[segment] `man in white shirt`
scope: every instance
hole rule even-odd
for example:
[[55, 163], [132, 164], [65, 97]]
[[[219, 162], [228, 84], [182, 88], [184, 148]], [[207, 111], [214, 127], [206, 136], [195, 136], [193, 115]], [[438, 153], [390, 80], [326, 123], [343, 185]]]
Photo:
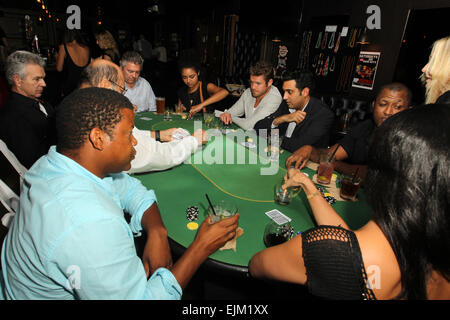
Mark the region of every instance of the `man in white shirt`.
[[129, 51], [124, 53], [120, 61], [120, 65], [122, 69], [124, 77], [126, 90], [124, 94], [137, 108], [137, 112], [156, 111], [156, 98], [151, 86], [148, 81], [140, 76], [144, 61], [140, 54], [134, 51]]
[[[173, 128], [161, 131], [157, 130], [153, 131], [141, 130], [134, 127], [133, 134], [137, 141], [135, 158], [131, 163], [130, 173], [139, 173], [151, 171], [164, 170], [180, 164], [184, 161], [203, 144], [207, 142], [208, 139], [205, 131], [200, 129], [196, 130], [193, 135], [187, 136], [179, 140], [173, 139], [172, 135], [179, 129]], [[123, 94], [125, 89], [123, 86], [124, 82], [124, 76], [121, 69], [115, 64], [109, 61], [101, 59], [96, 59], [83, 71], [81, 88], [89, 87], [93, 86], [111, 89]]]
[[261, 61], [250, 68], [250, 88], [246, 89], [238, 101], [229, 109], [224, 112], [220, 112], [216, 111], [216, 116], [220, 117], [221, 121], [225, 124], [235, 123], [243, 129], [246, 130], [253, 129], [254, 125], [260, 120], [268, 116], [277, 110], [282, 100], [279, 90], [274, 86], [272, 86], [273, 82], [274, 73], [272, 65], [269, 62]]

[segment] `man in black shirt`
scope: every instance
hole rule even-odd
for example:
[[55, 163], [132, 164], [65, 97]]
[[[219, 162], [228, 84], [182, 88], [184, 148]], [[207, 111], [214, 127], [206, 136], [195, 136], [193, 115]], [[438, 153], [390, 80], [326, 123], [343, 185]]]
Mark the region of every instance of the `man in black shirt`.
[[311, 73], [299, 72], [294, 71], [284, 74], [282, 78], [283, 82], [284, 100], [276, 111], [270, 115], [256, 123], [254, 129], [258, 132], [262, 129], [269, 130], [279, 128], [280, 134], [284, 136], [281, 146], [284, 149], [292, 152], [305, 145], [311, 145], [318, 148], [323, 148], [329, 145], [329, 131], [334, 119], [334, 115], [332, 111], [318, 99], [310, 96], [314, 86], [313, 76]]
[[12, 91], [8, 99], [0, 111], [0, 137], [14, 154], [23, 166], [30, 168], [38, 158], [47, 153], [50, 146], [56, 143], [56, 136], [54, 120], [54, 110], [52, 106], [43, 101], [39, 100], [46, 85], [45, 81], [44, 60], [37, 55], [26, 51], [17, 51], [8, 56], [6, 67], [6, 76]]
[[[392, 83], [382, 87], [379, 92], [374, 102], [372, 102], [373, 118], [361, 122], [351, 129], [349, 133], [336, 144], [330, 148], [331, 152], [338, 148], [335, 155], [335, 170], [341, 173], [353, 174], [359, 167], [358, 176], [364, 179], [367, 168], [368, 150], [374, 130], [382, 124], [389, 117], [408, 108], [411, 102], [411, 92], [406, 86], [400, 83]], [[308, 160], [315, 162], [319, 162], [319, 153], [317, 149], [310, 145], [305, 145], [294, 152], [286, 161], [286, 167], [289, 168], [295, 163], [295, 168], [301, 169], [307, 164]]]

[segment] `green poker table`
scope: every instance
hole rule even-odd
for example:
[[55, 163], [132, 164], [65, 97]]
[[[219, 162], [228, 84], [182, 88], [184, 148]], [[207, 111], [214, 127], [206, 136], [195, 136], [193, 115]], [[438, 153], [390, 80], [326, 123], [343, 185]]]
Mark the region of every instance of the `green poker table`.
[[[236, 250], [229, 249], [213, 253], [205, 263], [212, 268], [244, 275], [248, 274], [248, 263], [254, 254], [266, 248], [263, 239], [265, 227], [271, 220], [265, 213], [276, 208], [291, 219], [291, 224], [296, 234], [317, 226], [304, 192], [300, 189], [292, 200], [289, 205], [279, 205], [274, 200], [274, 187], [286, 174], [285, 162], [290, 152], [281, 150], [278, 161], [272, 161], [267, 157], [264, 141], [253, 132], [246, 133], [233, 125], [225, 128], [217, 118], [212, 125], [213, 129], [206, 128], [202, 121], [202, 116], [197, 116], [192, 119], [183, 119], [183, 115], [171, 114], [172, 120], [166, 122], [162, 116], [152, 112], [136, 114], [135, 125], [138, 129], [162, 130], [174, 127], [183, 127], [191, 133], [198, 128], [209, 129], [209, 142], [182, 164], [167, 170], [134, 175], [144, 186], [155, 191], [160, 212], [167, 230], [172, 249], [181, 254], [192, 242], [196, 234], [196, 230], [190, 230], [187, 226], [186, 209], [191, 206], [199, 207], [198, 225], [205, 219], [208, 206], [207, 194], [213, 203], [220, 200], [229, 200], [236, 204], [240, 216], [239, 225], [243, 230], [243, 234], [236, 239]], [[371, 211], [365, 199], [364, 190], [360, 188], [357, 202], [339, 201], [332, 205], [336, 211], [352, 229], [359, 229], [371, 219]], [[301, 169], [312, 178], [316, 172], [308, 168]], [[248, 142], [253, 142], [253, 146], [249, 146]]]

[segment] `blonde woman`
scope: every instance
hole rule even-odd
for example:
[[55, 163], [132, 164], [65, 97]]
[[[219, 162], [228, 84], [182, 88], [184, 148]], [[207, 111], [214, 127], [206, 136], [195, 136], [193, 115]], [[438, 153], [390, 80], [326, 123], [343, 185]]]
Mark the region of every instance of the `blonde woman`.
[[109, 60], [119, 65], [120, 55], [117, 44], [114, 38], [110, 32], [106, 30], [103, 30], [95, 34], [97, 46], [98, 45], [102, 51], [100, 58], [104, 59]]
[[428, 63], [423, 67], [421, 79], [426, 88], [426, 103], [450, 103], [450, 92], [449, 94], [450, 86], [450, 35], [434, 42]]

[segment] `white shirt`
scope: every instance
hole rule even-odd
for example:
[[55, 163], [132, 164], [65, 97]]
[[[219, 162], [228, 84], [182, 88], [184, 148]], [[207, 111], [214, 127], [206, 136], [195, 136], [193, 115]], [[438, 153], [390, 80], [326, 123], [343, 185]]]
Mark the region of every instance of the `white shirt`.
[[47, 118], [48, 116], [48, 114], [44, 106], [39, 102], [39, 105], [40, 111], [44, 113]]
[[[254, 106], [257, 99], [252, 96], [250, 88], [246, 89], [237, 102], [229, 109], [224, 111], [230, 113], [233, 122], [245, 130], [253, 129], [254, 125], [260, 120], [262, 120], [276, 111], [282, 101], [281, 95], [276, 87], [272, 85], [269, 92], [264, 97], [255, 109]], [[219, 117], [223, 112], [217, 111], [216, 109], [215, 116]], [[243, 116], [246, 118], [239, 118]]]
[[190, 156], [192, 152], [196, 151], [199, 145], [197, 139], [192, 136], [188, 136], [180, 140], [174, 140], [170, 142], [159, 142], [152, 138], [149, 131], [145, 130], [140, 130], [135, 127], [133, 130], [133, 136], [137, 139], [136, 151], [136, 155], [134, 159], [131, 163], [131, 168], [128, 173], [138, 173], [164, 170], [178, 165], [185, 161]]
[[161, 62], [167, 62], [167, 52], [165, 48], [166, 47], [160, 46], [153, 49], [153, 53], [156, 57], [157, 55], [157, 60]]
[[134, 87], [130, 88], [125, 82], [125, 87], [127, 90], [124, 95], [130, 100], [132, 104], [136, 105], [138, 109], [137, 112], [152, 111], [156, 111], [156, 98], [151, 86], [147, 80], [141, 77], [139, 77]]

